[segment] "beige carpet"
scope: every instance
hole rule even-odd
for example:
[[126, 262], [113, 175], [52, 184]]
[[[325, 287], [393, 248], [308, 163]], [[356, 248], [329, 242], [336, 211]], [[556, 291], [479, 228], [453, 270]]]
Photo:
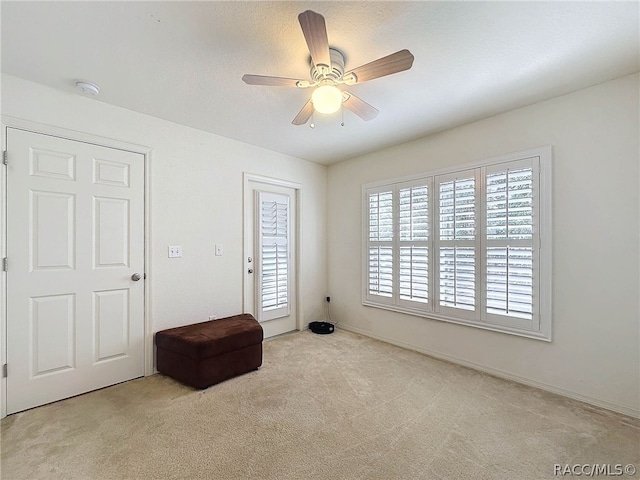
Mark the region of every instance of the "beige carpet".
[[8, 417], [2, 421], [2, 479], [297, 479], [554, 479], [554, 464], [633, 464], [640, 469], [640, 421], [506, 381], [347, 332], [321, 336], [305, 331], [266, 342], [262, 369], [198, 392], [160, 375], [151, 376]]

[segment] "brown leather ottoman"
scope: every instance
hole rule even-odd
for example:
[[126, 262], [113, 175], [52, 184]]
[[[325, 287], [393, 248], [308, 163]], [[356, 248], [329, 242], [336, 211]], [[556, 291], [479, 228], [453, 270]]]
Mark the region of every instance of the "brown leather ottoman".
[[261, 326], [250, 313], [160, 331], [155, 334], [155, 341], [157, 348], [157, 369], [161, 373], [193, 387], [201, 389], [259, 368], [262, 363], [262, 351], [263, 331]]

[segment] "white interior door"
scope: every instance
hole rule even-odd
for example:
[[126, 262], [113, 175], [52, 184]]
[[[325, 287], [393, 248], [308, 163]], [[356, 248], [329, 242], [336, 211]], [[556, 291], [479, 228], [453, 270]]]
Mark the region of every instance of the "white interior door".
[[7, 414], [12, 413], [124, 381], [144, 375], [144, 155], [8, 128], [7, 139], [8, 160], [7, 173]]
[[292, 331], [297, 329], [296, 302], [297, 287], [296, 282], [297, 249], [296, 240], [296, 189], [265, 183], [248, 181], [246, 185], [245, 202], [245, 312], [252, 313], [262, 325], [266, 338]]

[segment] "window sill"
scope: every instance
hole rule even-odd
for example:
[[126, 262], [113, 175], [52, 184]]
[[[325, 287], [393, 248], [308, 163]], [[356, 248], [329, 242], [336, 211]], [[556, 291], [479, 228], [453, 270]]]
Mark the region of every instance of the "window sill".
[[430, 320], [442, 321], [502, 333], [533, 339], [542, 341], [551, 342], [551, 335], [536, 331], [519, 329], [477, 321], [452, 317], [431, 312], [427, 312], [417, 309], [379, 303], [368, 300], [365, 300], [361, 303], [365, 306], [382, 309], [399, 313], [426, 318]]

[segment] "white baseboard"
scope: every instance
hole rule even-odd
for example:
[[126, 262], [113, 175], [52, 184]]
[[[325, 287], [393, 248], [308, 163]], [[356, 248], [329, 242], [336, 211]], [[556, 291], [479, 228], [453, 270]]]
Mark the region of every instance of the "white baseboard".
[[341, 322], [338, 328], [342, 329], [411, 350], [442, 360], [477, 370], [494, 376], [536, 388], [576, 400], [609, 410], [636, 418], [640, 418], [640, 409], [636, 409], [588, 396], [516, 375], [480, 364], [461, 359], [454, 356], [435, 351], [382, 336], [374, 334], [370, 332]]

